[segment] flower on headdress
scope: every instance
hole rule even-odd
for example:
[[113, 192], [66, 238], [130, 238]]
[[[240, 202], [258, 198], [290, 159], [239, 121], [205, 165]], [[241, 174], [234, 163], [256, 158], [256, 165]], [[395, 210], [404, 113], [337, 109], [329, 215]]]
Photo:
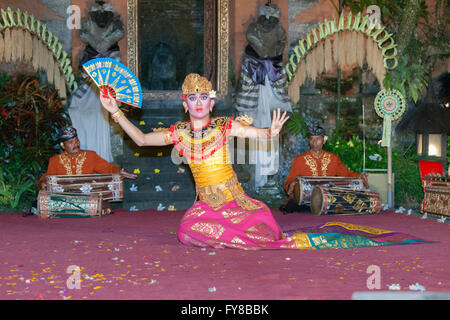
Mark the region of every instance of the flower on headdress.
[[209, 97], [212, 98], [216, 98], [216, 91], [215, 90], [211, 90], [209, 93]]
[[183, 101], [186, 100], [187, 96], [186, 94], [182, 94], [181, 97]]

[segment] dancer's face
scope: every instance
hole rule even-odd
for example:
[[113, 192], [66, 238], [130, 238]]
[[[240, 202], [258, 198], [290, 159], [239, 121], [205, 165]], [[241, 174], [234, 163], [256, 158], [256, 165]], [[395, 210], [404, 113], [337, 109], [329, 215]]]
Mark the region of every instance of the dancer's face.
[[214, 99], [210, 98], [208, 93], [198, 93], [192, 94], [187, 96], [185, 101], [183, 103], [184, 108], [188, 110], [191, 116], [191, 117], [199, 119], [203, 118], [208, 116], [214, 105]]

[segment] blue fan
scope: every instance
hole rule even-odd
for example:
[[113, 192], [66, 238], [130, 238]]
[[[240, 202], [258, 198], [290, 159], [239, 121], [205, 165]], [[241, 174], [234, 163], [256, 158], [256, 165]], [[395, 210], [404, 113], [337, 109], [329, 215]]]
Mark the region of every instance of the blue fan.
[[115, 59], [109, 58], [96, 58], [98, 59], [93, 59], [83, 64], [83, 67], [86, 72], [94, 81], [104, 96], [106, 96], [109, 91], [116, 100], [141, 109], [142, 103], [142, 90], [138, 79], [127, 67]]

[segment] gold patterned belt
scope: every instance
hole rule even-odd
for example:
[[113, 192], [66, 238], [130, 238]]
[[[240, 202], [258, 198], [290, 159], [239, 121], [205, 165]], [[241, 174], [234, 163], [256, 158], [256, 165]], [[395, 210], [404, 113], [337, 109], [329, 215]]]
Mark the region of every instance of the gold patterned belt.
[[216, 211], [220, 209], [225, 203], [230, 201], [235, 200], [240, 207], [247, 210], [253, 210], [261, 208], [261, 206], [252, 202], [245, 194], [243, 190], [236, 177], [234, 176], [224, 182], [215, 185], [211, 185], [197, 188], [197, 193], [202, 201], [206, 203]]

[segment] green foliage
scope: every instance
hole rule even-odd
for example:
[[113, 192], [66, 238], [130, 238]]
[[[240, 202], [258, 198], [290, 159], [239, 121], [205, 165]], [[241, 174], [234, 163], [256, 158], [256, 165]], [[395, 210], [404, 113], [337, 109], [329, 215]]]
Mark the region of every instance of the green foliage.
[[[391, 1], [387, 0], [346, 0], [341, 3], [355, 12], [364, 12], [371, 5], [377, 5], [381, 11], [381, 19], [384, 26], [392, 34], [397, 45], [401, 44], [398, 49], [398, 67], [386, 73], [383, 84], [386, 89], [396, 88], [408, 99], [416, 104], [428, 83], [428, 77], [436, 62], [440, 58], [448, 58], [450, 54], [450, 40], [445, 32], [449, 17], [444, 15], [441, 9], [446, 7], [447, 1], [438, 0], [434, 5], [434, 13], [427, 6], [427, 1], [419, 0], [417, 7], [411, 4], [410, 0]], [[429, 23], [429, 13], [432, 13], [437, 23]], [[411, 32], [412, 29], [421, 31], [419, 32]]]
[[392, 163], [393, 171], [395, 174], [395, 203], [400, 204], [417, 209], [419, 209], [424, 196], [418, 160], [419, 160], [413, 145], [410, 146], [403, 149], [394, 149], [392, 153]]
[[0, 141], [0, 165], [3, 170], [1, 178], [2, 180], [0, 209], [4, 210], [9, 208], [16, 209], [20, 207], [27, 207], [26, 203], [19, 205], [19, 200], [30, 201], [35, 194], [35, 187], [37, 180], [44, 172], [49, 158], [58, 152], [58, 147], [55, 142], [58, 129], [69, 124], [70, 120], [65, 110], [61, 105], [62, 100], [58, 95], [58, 90], [45, 86], [40, 86], [37, 80], [32, 78], [19, 78], [10, 79], [3, 73], [0, 77]]
[[4, 86], [10, 81], [10, 78], [8, 74], [6, 73], [0, 73], [0, 91], [2, 91]]
[[[393, 148], [392, 155], [392, 166], [395, 177], [395, 201], [397, 205], [401, 205], [418, 209], [423, 199], [423, 191], [418, 162], [418, 156], [416, 155], [414, 143], [404, 148], [401, 147]], [[359, 136], [355, 135], [348, 139], [343, 139], [338, 134], [334, 134], [327, 142], [324, 146], [324, 150], [337, 154], [343, 163], [350, 169], [356, 172], [361, 172], [363, 168], [363, 153], [364, 142]], [[366, 169], [387, 169], [387, 150], [376, 143], [366, 141], [366, 161], [365, 165]]]
[[27, 206], [20, 202], [19, 202], [23, 197], [27, 193], [33, 193], [35, 189], [34, 180], [30, 178], [25, 167], [17, 171], [13, 171], [6, 169], [0, 168], [0, 210], [5, 210], [6, 208], [15, 210], [19, 209], [25, 209]]
[[[325, 150], [337, 154], [342, 162], [350, 169], [356, 172], [362, 172], [363, 168], [364, 141], [357, 135], [353, 135], [350, 139], [342, 139], [339, 134], [335, 134], [327, 141], [323, 148]], [[366, 152], [365, 167], [372, 169], [387, 169], [387, 154], [385, 149], [376, 143], [365, 141]]]
[[0, 136], [3, 142], [9, 144], [20, 138], [25, 145], [37, 147], [41, 145], [41, 140], [46, 140], [51, 135], [57, 133], [57, 128], [69, 124], [69, 119], [60, 103], [64, 100], [59, 97], [56, 89], [45, 86], [40, 86], [37, 79], [28, 78], [23, 79], [18, 78], [5, 85], [3, 89], [0, 93], [0, 106], [4, 112], [0, 117]]
[[301, 134], [303, 138], [304, 137], [306, 136], [307, 129], [307, 125], [302, 115], [295, 111], [291, 114], [290, 119], [286, 125], [289, 130], [294, 134], [297, 135]]
[[[407, 4], [411, 0], [398, 0], [394, 1], [390, 0], [344, 0], [343, 5], [348, 7], [354, 12], [363, 12], [368, 6], [372, 5], [376, 5], [380, 8], [381, 12], [381, 17], [384, 25], [398, 22], [398, 18], [394, 21], [390, 21], [392, 17], [400, 17], [403, 11]], [[426, 9], [426, 1], [421, 1], [420, 6], [419, 17], [423, 18], [428, 23], [428, 13]]]
[[402, 93], [404, 97], [411, 97], [411, 98], [415, 104], [418, 100], [421, 93], [422, 94], [424, 87], [428, 85], [428, 70], [426, 66], [418, 64], [411, 64], [410, 59], [412, 55], [404, 55], [399, 58], [399, 62], [394, 75], [392, 73], [388, 73], [383, 82], [386, 89], [397, 89]]

